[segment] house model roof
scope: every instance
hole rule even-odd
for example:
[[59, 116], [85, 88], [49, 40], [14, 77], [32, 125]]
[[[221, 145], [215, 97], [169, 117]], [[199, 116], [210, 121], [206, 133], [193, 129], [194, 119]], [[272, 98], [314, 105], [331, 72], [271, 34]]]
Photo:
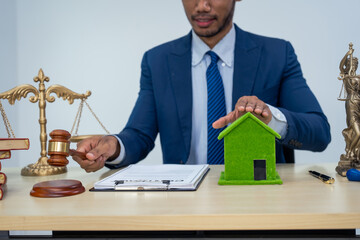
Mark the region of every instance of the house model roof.
[[221, 132], [218, 137], [218, 140], [220, 140], [223, 138], [235, 128], [246, 120], [246, 119], [250, 118], [255, 121], [254, 122], [258, 124], [262, 127], [267, 131], [274, 135], [276, 138], [281, 139], [281, 136], [271, 128], [256, 117], [252, 114], [253, 113], [248, 112], [234, 122]]

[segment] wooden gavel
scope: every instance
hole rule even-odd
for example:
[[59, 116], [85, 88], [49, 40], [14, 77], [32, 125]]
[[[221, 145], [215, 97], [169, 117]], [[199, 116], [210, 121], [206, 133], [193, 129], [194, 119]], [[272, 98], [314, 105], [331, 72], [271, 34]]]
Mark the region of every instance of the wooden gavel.
[[52, 140], [49, 140], [48, 153], [50, 157], [47, 161], [50, 165], [55, 166], [66, 166], [69, 162], [66, 157], [70, 155], [73, 156], [78, 156], [83, 159], [87, 159], [85, 153], [79, 152], [70, 148], [70, 139], [71, 135], [68, 131], [64, 130], [56, 129], [58, 130], [54, 130], [49, 134]]

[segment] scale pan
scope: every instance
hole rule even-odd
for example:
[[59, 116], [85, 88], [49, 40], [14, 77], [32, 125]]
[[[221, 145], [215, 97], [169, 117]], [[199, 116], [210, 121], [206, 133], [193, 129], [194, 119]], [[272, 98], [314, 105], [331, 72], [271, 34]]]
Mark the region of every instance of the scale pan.
[[70, 138], [70, 142], [79, 142], [87, 138], [93, 137], [96, 136], [104, 136], [104, 134], [95, 134], [93, 135], [81, 135], [73, 136]]

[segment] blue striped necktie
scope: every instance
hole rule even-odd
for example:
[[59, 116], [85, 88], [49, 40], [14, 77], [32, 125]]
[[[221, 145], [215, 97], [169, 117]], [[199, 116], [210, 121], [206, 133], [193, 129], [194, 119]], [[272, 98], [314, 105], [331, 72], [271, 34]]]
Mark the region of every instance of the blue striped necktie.
[[211, 56], [211, 62], [208, 68], [206, 73], [207, 81], [208, 101], [207, 105], [208, 133], [208, 137], [207, 160], [208, 164], [224, 164], [224, 149], [223, 140], [218, 140], [217, 138], [219, 134], [223, 129], [215, 129], [212, 127], [212, 123], [221, 117], [226, 116], [226, 109], [225, 102], [224, 89], [221, 76], [217, 64], [219, 58], [216, 53], [210, 51], [206, 53]]

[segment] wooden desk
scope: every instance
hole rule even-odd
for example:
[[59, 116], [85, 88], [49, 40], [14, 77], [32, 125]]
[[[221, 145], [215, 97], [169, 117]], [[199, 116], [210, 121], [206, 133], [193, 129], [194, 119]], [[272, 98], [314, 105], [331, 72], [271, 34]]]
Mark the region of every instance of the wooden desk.
[[[360, 228], [360, 182], [348, 182], [346, 178], [335, 175], [335, 164], [297, 165], [278, 165], [278, 171], [284, 183], [283, 185], [258, 186], [218, 186], [217, 181], [224, 166], [212, 166], [210, 171], [198, 190], [194, 192], [89, 192], [69, 197], [48, 199], [31, 197], [29, 193], [35, 183], [42, 181], [54, 179], [76, 179], [81, 181], [87, 190], [92, 187], [94, 182], [112, 172], [105, 169], [95, 173], [88, 174], [78, 168], [71, 168], [68, 173], [56, 176], [42, 177], [26, 177], [20, 176], [20, 169], [3, 169], [8, 176], [8, 187], [5, 197], [0, 203], [0, 230], [53, 230], [57, 231], [66, 230], [114, 230], [118, 231], [127, 230], [257, 230], [316, 229], [353, 229]], [[325, 184], [308, 174], [309, 169], [335, 176], [336, 182], [332, 185]]]

